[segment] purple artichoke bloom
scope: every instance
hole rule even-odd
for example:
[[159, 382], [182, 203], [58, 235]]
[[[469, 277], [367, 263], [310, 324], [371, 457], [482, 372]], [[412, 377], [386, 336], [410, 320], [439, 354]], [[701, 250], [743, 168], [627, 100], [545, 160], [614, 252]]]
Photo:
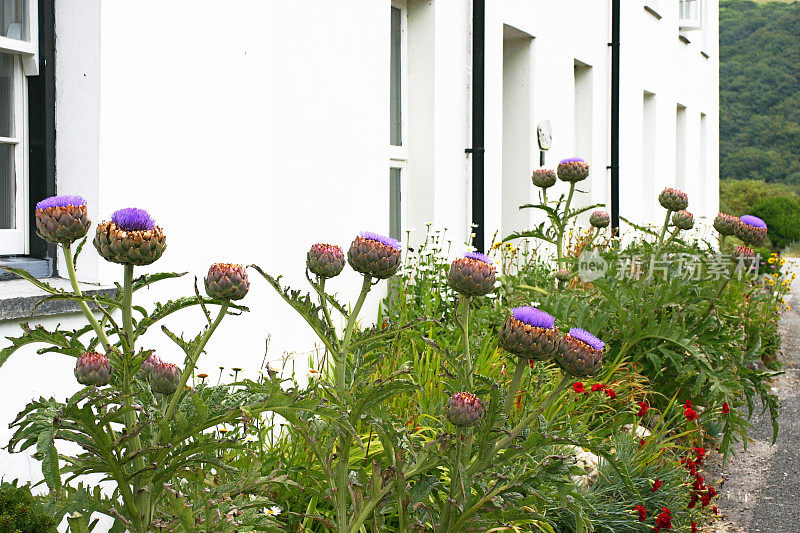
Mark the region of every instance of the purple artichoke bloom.
[[583, 329], [577, 328], [573, 328], [569, 330], [569, 335], [574, 338], [579, 340], [590, 346], [596, 350], [603, 350], [605, 346], [604, 342], [597, 337], [587, 331]]
[[464, 254], [465, 258], [477, 260], [487, 264], [492, 265], [491, 259], [485, 254], [478, 252], [469, 251]]
[[561, 160], [559, 164], [564, 165], [562, 164], [573, 163], [586, 163], [585, 159], [574, 157], [572, 158], [568, 158]]
[[77, 207], [86, 205], [86, 201], [83, 197], [75, 195], [62, 195], [58, 196], [52, 196], [41, 201], [36, 204], [36, 210], [44, 209], [52, 207], [63, 207], [72, 206]]
[[150, 215], [145, 210], [136, 208], [124, 208], [113, 213], [112, 220], [119, 228], [125, 231], [146, 231], [154, 228], [156, 224]]
[[535, 307], [526, 306], [512, 309], [513, 318], [517, 320], [533, 327], [549, 329], [553, 327], [556, 319], [551, 315]]
[[767, 227], [766, 223], [761, 219], [757, 217], [750, 215], [744, 215], [740, 217], [740, 221], [745, 224], [749, 226], [758, 227], [756, 228], [766, 229]]
[[384, 236], [374, 232], [366, 231], [362, 231], [359, 235], [361, 238], [369, 240], [378, 242], [397, 250], [402, 250], [402, 246], [400, 242], [396, 239]]

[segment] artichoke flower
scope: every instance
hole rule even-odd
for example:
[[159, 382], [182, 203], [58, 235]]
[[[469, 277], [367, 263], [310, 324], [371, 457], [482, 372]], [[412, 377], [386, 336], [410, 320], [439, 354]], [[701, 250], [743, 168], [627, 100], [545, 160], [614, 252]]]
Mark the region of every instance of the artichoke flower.
[[448, 283], [458, 292], [466, 296], [483, 296], [493, 291], [496, 278], [496, 273], [490, 258], [484, 254], [477, 252], [467, 252], [464, 257], [453, 261], [447, 275]]
[[162, 394], [169, 395], [175, 392], [180, 382], [181, 372], [179, 368], [173, 364], [161, 362], [155, 365], [150, 374], [150, 385], [153, 392]]
[[588, 164], [583, 159], [577, 158], [569, 158], [561, 161], [557, 168], [557, 175], [560, 180], [573, 183], [581, 181], [588, 177], [590, 168]]
[[596, 375], [601, 369], [605, 346], [604, 342], [584, 329], [573, 328], [560, 340], [555, 356], [555, 361], [564, 372], [578, 378], [587, 378]]
[[352, 268], [358, 272], [379, 279], [387, 279], [396, 273], [400, 265], [402, 246], [398, 240], [380, 235], [373, 232], [361, 232], [352, 243], [348, 251], [348, 261]]
[[735, 249], [734, 256], [738, 258], [750, 258], [755, 257], [755, 253], [753, 249], [745, 245], [737, 245]]
[[149, 381], [149, 377], [153, 370], [157, 365], [162, 363], [162, 360], [156, 355], [154, 354], [146, 358], [141, 364], [139, 369], [137, 373], [137, 377], [141, 380], [146, 382]]
[[458, 392], [449, 397], [445, 410], [445, 414], [448, 420], [457, 427], [468, 427], [476, 424], [485, 414], [485, 409], [480, 399], [472, 393], [466, 392]]
[[688, 230], [692, 228], [694, 224], [693, 215], [689, 212], [685, 210], [680, 210], [672, 214], [672, 221], [675, 226], [681, 230]]
[[512, 309], [512, 316], [508, 317], [499, 332], [499, 342], [502, 348], [525, 359], [538, 360], [546, 360], [554, 355], [560, 339], [559, 329], [554, 326], [555, 318], [551, 315], [534, 307], [520, 307]]
[[166, 238], [161, 228], [157, 226], [151, 217], [145, 210], [134, 208], [126, 208], [116, 211], [112, 216], [112, 220], [104, 222], [97, 226], [96, 234], [93, 243], [99, 254], [108, 261], [120, 264], [129, 264], [139, 266], [151, 264], [161, 257], [166, 248]]
[[589, 223], [590, 221], [590, 225], [596, 228], [603, 228], [607, 227], [610, 223], [610, 217], [607, 211], [599, 210], [593, 212], [590, 216]]
[[216, 263], [211, 266], [205, 279], [205, 288], [209, 297], [214, 299], [231, 300], [239, 300], [245, 297], [249, 289], [250, 284], [246, 270], [241, 264]]
[[109, 384], [113, 372], [113, 368], [109, 360], [105, 355], [95, 352], [86, 352], [77, 359], [74, 375], [79, 383], [88, 386], [103, 386]]
[[555, 272], [555, 277], [558, 281], [563, 282], [569, 281], [571, 277], [571, 273], [569, 269], [560, 269]]
[[543, 189], [547, 189], [555, 184], [557, 179], [556, 172], [550, 169], [538, 169], [533, 171], [532, 176], [532, 181], [534, 185]]
[[62, 195], [47, 198], [37, 203], [35, 213], [36, 232], [42, 239], [55, 244], [68, 244], [85, 237], [91, 222], [88, 218], [86, 202], [81, 196]]
[[734, 235], [736, 228], [740, 222], [740, 218], [726, 214], [720, 213], [714, 218], [713, 227], [722, 235], [727, 236]]
[[688, 195], [685, 193], [679, 190], [671, 188], [665, 188], [659, 195], [658, 200], [661, 206], [671, 211], [678, 211], [685, 210], [688, 206]]
[[758, 247], [763, 243], [767, 236], [768, 229], [766, 223], [760, 218], [750, 215], [744, 215], [740, 217], [739, 222], [736, 226], [735, 231], [735, 236], [751, 247]]
[[345, 265], [345, 259], [343, 251], [339, 246], [319, 243], [313, 245], [307, 254], [307, 269], [322, 279], [335, 277], [341, 273]]

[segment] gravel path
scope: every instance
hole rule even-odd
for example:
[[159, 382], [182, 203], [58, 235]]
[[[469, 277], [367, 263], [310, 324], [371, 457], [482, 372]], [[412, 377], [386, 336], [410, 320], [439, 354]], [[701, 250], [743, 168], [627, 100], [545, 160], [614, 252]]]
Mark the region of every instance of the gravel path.
[[[800, 312], [800, 289], [795, 288], [787, 299], [792, 309], [783, 315], [780, 325], [782, 340], [782, 362], [785, 373], [776, 379], [773, 386], [781, 402], [778, 437], [775, 446], [771, 445], [772, 431], [768, 413], [761, 415], [756, 414], [751, 421], [754, 427], [751, 434], [754, 442], [749, 445], [747, 451], [739, 451], [723, 469], [717, 454], [707, 466], [716, 478], [723, 477], [718, 506], [724, 518], [710, 529], [717, 533], [761, 532], [766, 533], [800, 533], [800, 440]], [[791, 271], [800, 272], [800, 262], [791, 259]]]

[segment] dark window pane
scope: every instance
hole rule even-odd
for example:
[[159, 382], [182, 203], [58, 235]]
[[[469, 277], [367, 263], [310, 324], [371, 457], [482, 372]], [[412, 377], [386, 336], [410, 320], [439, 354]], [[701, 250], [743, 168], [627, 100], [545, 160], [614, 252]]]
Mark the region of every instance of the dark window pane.
[[0, 3], [0, 35], [14, 39], [27, 41], [29, 40], [28, 21], [28, 0], [2, 0]]
[[390, 61], [390, 145], [402, 146], [401, 104], [401, 10], [395, 7], [391, 7], [391, 27], [390, 40], [391, 44]]
[[14, 156], [15, 146], [10, 144], [0, 144], [0, 229], [15, 229], [15, 196], [16, 190]]
[[401, 169], [397, 168], [390, 168], [390, 192], [389, 196], [390, 204], [389, 208], [390, 220], [390, 237], [401, 240], [402, 234], [401, 205]]
[[14, 57], [8, 54], [0, 53], [0, 137], [14, 137]]

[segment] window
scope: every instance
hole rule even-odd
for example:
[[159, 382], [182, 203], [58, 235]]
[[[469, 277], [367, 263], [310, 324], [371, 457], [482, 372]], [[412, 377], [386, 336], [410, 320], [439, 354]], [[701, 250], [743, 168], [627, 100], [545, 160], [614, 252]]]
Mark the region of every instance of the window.
[[33, 0], [0, 0], [0, 255], [23, 254], [28, 252], [28, 98], [25, 75], [36, 74], [37, 37], [36, 24], [37, 1]]
[[407, 128], [405, 122], [407, 90], [406, 86], [407, 24], [407, 15], [405, 2], [393, 2], [390, 9], [390, 65], [389, 88], [389, 210], [389, 232], [391, 237], [402, 240], [405, 204], [403, 191], [408, 158], [407, 137]]
[[687, 184], [686, 179], [687, 135], [687, 130], [686, 107], [677, 103], [676, 112], [676, 129], [675, 174], [675, 184], [678, 188], [683, 190]]
[[701, 0], [679, 0], [679, 26], [681, 30], [692, 30], [701, 28]]
[[[656, 171], [657, 122], [656, 121], [656, 94], [644, 90], [643, 97], [642, 160], [642, 178], [641, 182], [642, 186], [642, 206], [648, 206], [655, 207]], [[653, 209], [650, 213], [657, 213], [657, 210]]]

